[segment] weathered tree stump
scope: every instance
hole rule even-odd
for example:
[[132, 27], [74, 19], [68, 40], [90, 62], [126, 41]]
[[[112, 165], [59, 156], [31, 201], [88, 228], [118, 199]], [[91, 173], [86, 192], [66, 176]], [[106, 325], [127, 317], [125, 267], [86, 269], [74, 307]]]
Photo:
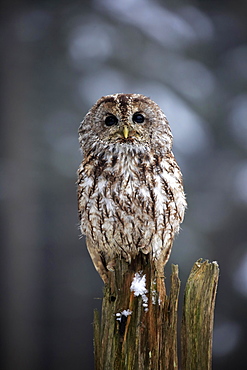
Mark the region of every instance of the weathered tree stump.
[[182, 325], [181, 334], [182, 362], [182, 369], [189, 370], [209, 370], [212, 366], [212, 344], [213, 328], [214, 310], [219, 273], [219, 268], [216, 262], [209, 263], [207, 260], [203, 262], [201, 258], [194, 265], [192, 269], [185, 288]]
[[[104, 291], [101, 320], [97, 311], [95, 312], [94, 327], [95, 369], [100, 370], [143, 370], [178, 369], [177, 338], [177, 313], [180, 284], [178, 276], [178, 266], [172, 265], [171, 285], [169, 297], [166, 295], [164, 278], [155, 276], [155, 271], [153, 263], [149, 256], [141, 254], [129, 265], [122, 259], [118, 260], [114, 272], [109, 274], [110, 280]], [[210, 369], [211, 363], [213, 314], [218, 275], [218, 268], [217, 264], [206, 262], [202, 263], [200, 259], [193, 268], [186, 287], [182, 332], [182, 369]], [[198, 339], [205, 342], [195, 347], [200, 353], [194, 353], [194, 344]], [[204, 303], [192, 300], [199, 295]], [[207, 355], [203, 355], [203, 347], [207, 351]], [[198, 333], [199, 329], [203, 331], [203, 335]], [[194, 358], [187, 359], [188, 355]]]

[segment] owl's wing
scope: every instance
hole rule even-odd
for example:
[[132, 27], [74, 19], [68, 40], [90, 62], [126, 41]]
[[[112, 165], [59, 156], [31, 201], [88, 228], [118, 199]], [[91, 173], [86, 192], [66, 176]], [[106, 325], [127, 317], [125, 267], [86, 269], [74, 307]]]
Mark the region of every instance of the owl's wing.
[[89, 252], [90, 256], [97, 271], [105, 284], [108, 282], [108, 272], [104, 264], [104, 262], [102, 256], [97, 250], [93, 244], [92, 240], [89, 238], [87, 238], [86, 241], [87, 248]]

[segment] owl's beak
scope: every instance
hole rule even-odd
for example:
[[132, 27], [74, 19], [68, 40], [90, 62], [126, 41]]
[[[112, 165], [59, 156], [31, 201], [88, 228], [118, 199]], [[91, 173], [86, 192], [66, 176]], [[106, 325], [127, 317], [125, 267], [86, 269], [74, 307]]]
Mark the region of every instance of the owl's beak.
[[125, 125], [124, 124], [123, 131], [123, 135], [125, 139], [127, 139], [129, 135], [129, 130], [127, 126]]

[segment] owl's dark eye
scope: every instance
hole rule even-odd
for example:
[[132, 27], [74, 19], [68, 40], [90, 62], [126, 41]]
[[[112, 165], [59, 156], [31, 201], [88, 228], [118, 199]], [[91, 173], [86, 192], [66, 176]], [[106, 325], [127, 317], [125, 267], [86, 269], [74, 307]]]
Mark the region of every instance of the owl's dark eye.
[[105, 118], [105, 122], [106, 126], [112, 126], [117, 124], [118, 122], [118, 121], [117, 117], [113, 115], [110, 115]]
[[134, 123], [143, 123], [145, 119], [143, 115], [139, 113], [134, 113], [132, 119]]

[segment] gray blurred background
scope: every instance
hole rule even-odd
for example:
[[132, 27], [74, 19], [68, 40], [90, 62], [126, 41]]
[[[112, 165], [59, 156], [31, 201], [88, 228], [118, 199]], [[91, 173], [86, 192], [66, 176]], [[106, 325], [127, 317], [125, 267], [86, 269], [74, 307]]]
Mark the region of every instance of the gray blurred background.
[[189, 205], [182, 231], [176, 241], [165, 273], [169, 278], [171, 262], [179, 265], [183, 289], [193, 263], [200, 257], [218, 262], [221, 270], [216, 306], [213, 353], [213, 369], [243, 369], [247, 363], [247, 160], [247, 1], [166, 0], [119, 0], [71, 1], [45, 0], [21, 1], [4, 0], [1, 13], [1, 125], [0, 129], [1, 213], [1, 318], [2, 370], [66, 370], [93, 369], [93, 309], [101, 306], [102, 282], [94, 269], [85, 247], [84, 239], [79, 239], [76, 196], [76, 171], [81, 159], [77, 137], [77, 131], [80, 121], [95, 101], [103, 95], [117, 92], [140, 93], [149, 96], [159, 104], [169, 119], [174, 134], [174, 151], [184, 175], [184, 181]]

